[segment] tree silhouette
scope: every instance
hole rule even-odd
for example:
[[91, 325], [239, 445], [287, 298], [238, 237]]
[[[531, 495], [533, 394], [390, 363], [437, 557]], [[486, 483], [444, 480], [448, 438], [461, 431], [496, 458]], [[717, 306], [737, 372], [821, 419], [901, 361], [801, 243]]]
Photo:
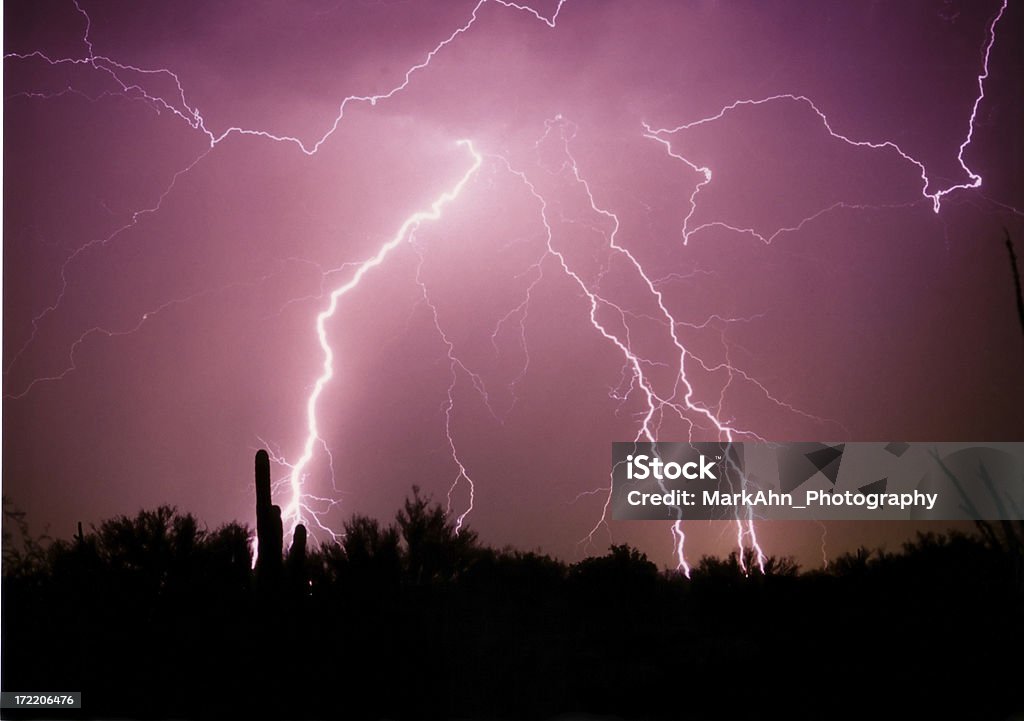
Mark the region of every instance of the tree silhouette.
[[[45, 534], [37, 538], [31, 535], [25, 512], [15, 508], [7, 496], [3, 496], [2, 501], [3, 520], [2, 527], [2, 562], [4, 576], [30, 577], [44, 571], [47, 564], [47, 546], [51, 540], [49, 536]], [[12, 525], [17, 529], [17, 539], [11, 529]]]
[[872, 717], [879, 705], [867, 686], [837, 705], [834, 682], [803, 684], [797, 694], [753, 694], [747, 702], [736, 697], [737, 669], [756, 669], [759, 689], [784, 688], [808, 662], [827, 671], [829, 679], [859, 679], [891, 648], [894, 635], [914, 649], [911, 661], [893, 660], [899, 683], [889, 685], [888, 708], [913, 707], [910, 716], [1004, 719], [1021, 710], [1018, 664], [1003, 660], [1024, 642], [1024, 594], [1015, 581], [1010, 547], [992, 526], [976, 534], [923, 534], [894, 552], [860, 550], [836, 558], [826, 571], [801, 572], [790, 558], [766, 558], [762, 575], [752, 554], [701, 558], [690, 577], [661, 570], [638, 549], [623, 543], [572, 564], [537, 553], [487, 547], [415, 486], [390, 524], [353, 514], [336, 540], [316, 545], [298, 528], [276, 578], [252, 568], [250, 529], [235, 522], [210, 530], [194, 516], [167, 506], [109, 519], [71, 539], [11, 548], [15, 531], [27, 536], [25, 517], [5, 507], [3, 687], [82, 689], [91, 718], [201, 718], [234, 715], [274, 718], [554, 718], [581, 711], [621, 718], [676, 718], [683, 707], [694, 718], [720, 718], [724, 698], [739, 718]]
[[456, 579], [468, 569], [475, 557], [477, 534], [466, 526], [457, 530], [451, 518], [439, 504], [432, 504], [430, 498], [421, 496], [419, 486], [413, 486], [413, 497], [407, 498], [395, 518], [404, 544], [406, 577], [414, 584], [423, 585]]
[[380, 603], [396, 594], [403, 576], [402, 557], [398, 529], [393, 524], [383, 528], [377, 519], [355, 514], [343, 526], [342, 541], [323, 545], [312, 556], [314, 591], [332, 594], [343, 588], [351, 600], [357, 596], [365, 603]]

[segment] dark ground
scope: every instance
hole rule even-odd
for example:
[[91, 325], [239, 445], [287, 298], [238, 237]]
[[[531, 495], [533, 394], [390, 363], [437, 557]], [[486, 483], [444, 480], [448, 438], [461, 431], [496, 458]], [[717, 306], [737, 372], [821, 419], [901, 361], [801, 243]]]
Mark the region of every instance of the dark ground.
[[[466, 530], [457, 537], [441, 508], [414, 495], [390, 526], [354, 517], [344, 542], [287, 559], [277, 571], [252, 572], [247, 529], [234, 524], [212, 531], [168, 508], [110, 520], [73, 541], [17, 548], [6, 538], [3, 584], [3, 689], [83, 691], [84, 709], [60, 712], [67, 718], [552, 718], [576, 714], [618, 718], [740, 719], [929, 718], [1007, 719], [1024, 710], [1024, 597], [1020, 562], [1024, 522], [980, 530], [977, 536], [923, 536], [896, 555], [863, 551], [835, 560], [828, 572], [801, 573], [785, 560], [771, 559], [767, 573], [743, 574], [736, 559], [703, 559], [690, 579], [660, 571], [641, 554], [625, 545], [572, 565], [538, 555], [482, 547]], [[3, 718], [31, 717], [8, 709]], [[49, 709], [33, 717], [57, 718]]]

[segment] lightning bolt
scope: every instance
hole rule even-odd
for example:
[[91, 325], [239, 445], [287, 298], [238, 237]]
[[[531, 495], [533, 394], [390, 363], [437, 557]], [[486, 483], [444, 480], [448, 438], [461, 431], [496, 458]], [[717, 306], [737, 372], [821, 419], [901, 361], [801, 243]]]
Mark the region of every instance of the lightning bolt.
[[[303, 487], [305, 470], [312, 459], [317, 445], [327, 447], [320, 434], [317, 411], [319, 400], [326, 386], [334, 376], [334, 350], [330, 342], [326, 325], [336, 312], [342, 299], [357, 288], [365, 275], [382, 264], [395, 249], [409, 240], [413, 232], [424, 222], [440, 220], [444, 207], [455, 201], [484, 160], [469, 140], [459, 140], [458, 145], [466, 149], [473, 159], [469, 168], [452, 188], [442, 193], [430, 206], [429, 210], [418, 211], [407, 218], [400, 226], [392, 238], [382, 245], [374, 255], [359, 265], [348, 281], [331, 291], [327, 307], [317, 315], [315, 326], [316, 333], [323, 356], [322, 372], [316, 380], [306, 403], [306, 437], [301, 455], [293, 465], [289, 478], [291, 498], [282, 511], [282, 518], [287, 519], [292, 528], [312, 517], [321, 528], [325, 528], [319, 521], [319, 515], [305, 502], [306, 494]], [[472, 487], [472, 483], [460, 462], [460, 470]]]
[[[645, 404], [634, 440], [655, 443], [661, 426], [661, 414], [669, 410], [689, 424], [691, 441], [696, 423], [707, 423], [717, 436], [730, 442], [742, 435], [759, 438], [753, 431], [739, 429], [724, 421], [711, 409], [695, 400], [695, 390], [687, 374], [687, 364], [691, 358], [702, 364], [686, 347], [677, 332], [680, 323], [667, 307], [663, 295], [637, 258], [619, 241], [620, 221], [615, 213], [599, 204], [589, 183], [583, 176], [570, 148], [570, 142], [575, 133], [575, 127], [559, 116], [547, 122], [545, 133], [535, 146], [556, 135], [560, 139], [565, 161], [561, 168], [573, 184], [582, 191], [591, 212], [605, 221], [610, 228], [605, 235], [607, 246], [613, 256], [625, 259], [643, 289], [654, 300], [671, 343], [677, 353], [673, 386], [666, 392], [660, 392], [646, 370], [653, 364], [633, 348], [626, 319], [627, 313], [621, 306], [604, 296], [574, 268], [564, 252], [559, 249], [550, 218], [549, 203], [526, 172], [517, 168], [505, 157], [497, 155], [496, 160], [526, 188], [538, 204], [545, 235], [546, 256], [554, 258], [565, 275], [573, 281], [587, 299], [589, 306], [588, 320], [596, 332], [615, 347], [622, 356], [626, 365], [630, 385], [625, 397], [638, 390]], [[737, 541], [742, 552], [748, 541], [762, 570], [765, 557], [758, 541], [752, 516], [737, 519]], [[679, 519], [671, 527], [678, 569], [688, 575], [691, 571], [684, 554], [685, 534]], [[611, 489], [610, 485], [604, 489], [605, 499], [599, 519], [586, 538], [589, 542], [600, 528], [607, 526]], [[612, 311], [622, 322], [618, 331], [601, 319], [602, 311]]]

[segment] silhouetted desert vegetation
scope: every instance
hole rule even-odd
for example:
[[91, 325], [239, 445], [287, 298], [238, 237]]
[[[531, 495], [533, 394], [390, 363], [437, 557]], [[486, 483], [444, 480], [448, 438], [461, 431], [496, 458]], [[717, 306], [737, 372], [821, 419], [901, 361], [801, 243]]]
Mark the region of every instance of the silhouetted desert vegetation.
[[[279, 555], [273, 572], [253, 568], [248, 527], [234, 523], [210, 530], [192, 515], [167, 506], [110, 519], [70, 540], [17, 542], [5, 537], [3, 588], [3, 688], [10, 690], [83, 690], [84, 709], [61, 714], [76, 718], [547, 718], [576, 713], [612, 718], [1007, 718], [1024, 708], [1021, 655], [1024, 621], [1020, 550], [1024, 524], [1014, 521], [975, 534], [921, 535], [897, 553], [861, 550], [835, 559], [827, 571], [802, 572], [788, 559], [770, 558], [765, 572], [743, 573], [738, 557], [702, 559], [689, 578], [659, 568], [627, 544], [573, 564], [539, 554], [484, 546], [470, 528], [457, 533], [442, 507], [414, 490], [391, 523], [353, 515], [341, 541]], [[7, 530], [23, 520], [7, 508]]]

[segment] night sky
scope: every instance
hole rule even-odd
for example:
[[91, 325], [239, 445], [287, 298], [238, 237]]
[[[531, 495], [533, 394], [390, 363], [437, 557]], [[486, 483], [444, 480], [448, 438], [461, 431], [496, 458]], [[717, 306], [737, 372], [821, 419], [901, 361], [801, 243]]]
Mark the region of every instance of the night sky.
[[[3, 492], [38, 531], [69, 537], [75, 525], [170, 502], [213, 525], [231, 519], [254, 523], [253, 452], [264, 445], [276, 457], [277, 501], [309, 524], [337, 528], [353, 512], [389, 518], [415, 483], [452, 508], [467, 521], [486, 542], [576, 558], [628, 540], [665, 566], [675, 562], [667, 523], [601, 523], [612, 442], [635, 439], [647, 429], [660, 440], [892, 440], [1020, 440], [1024, 435], [1024, 352], [1002, 227], [1008, 228], [1024, 256], [1023, 102], [1024, 6], [1011, 2], [995, 26], [983, 96], [968, 132], [999, 2], [781, 3], [535, 1], [528, 7], [496, 2], [112, 2], [5, 2], [4, 125]], [[335, 370], [315, 404], [320, 441], [300, 474], [305, 508], [293, 506], [288, 478], [307, 441], [307, 401], [324, 366], [315, 323], [331, 296], [391, 240], [399, 241], [342, 296], [324, 328]], [[821, 565], [822, 526], [778, 522], [757, 527], [764, 551]], [[832, 556], [860, 544], [896, 546], [914, 526], [851, 523], [828, 525], [826, 551]], [[686, 557], [726, 553], [737, 543], [734, 525], [687, 524]], [[426, 220], [396, 239], [403, 222], [458, 185], [475, 164], [481, 162], [436, 221]]]

